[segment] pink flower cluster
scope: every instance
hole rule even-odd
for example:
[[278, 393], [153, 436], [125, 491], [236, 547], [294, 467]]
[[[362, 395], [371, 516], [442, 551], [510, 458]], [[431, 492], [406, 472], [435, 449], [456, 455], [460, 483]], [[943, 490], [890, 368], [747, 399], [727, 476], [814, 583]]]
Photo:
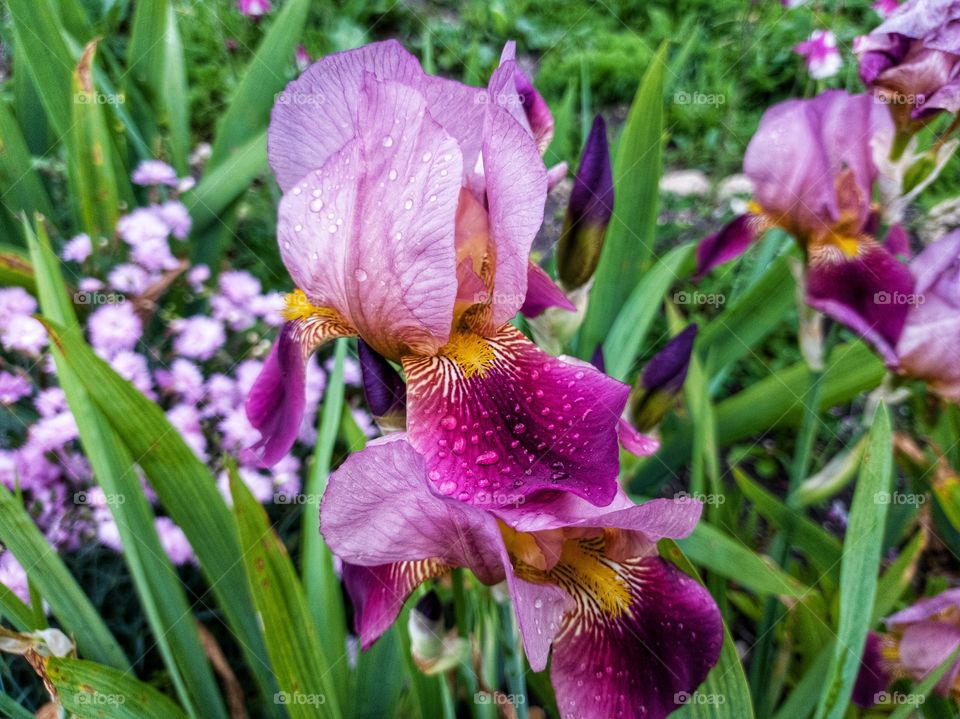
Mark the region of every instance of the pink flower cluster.
[[[64, 243], [61, 253], [66, 280], [77, 289], [74, 298], [88, 340], [95, 352], [146, 396], [159, 403], [192, 450], [205, 462], [216, 463], [225, 452], [240, 458], [240, 475], [260, 501], [292, 502], [300, 491], [300, 455], [315, 442], [316, 411], [306, 413], [297, 436], [302, 450], [269, 469], [260, 468], [242, 451], [260, 438], [244, 413], [244, 400], [262, 367], [267, 344], [261, 336], [282, 322], [283, 296], [263, 289], [259, 280], [248, 272], [234, 269], [215, 276], [206, 265], [189, 266], [170, 239], [186, 240], [191, 230], [190, 215], [177, 197], [178, 188], [190, 186], [165, 163], [152, 160], [140, 164], [133, 173], [134, 182], [149, 187], [150, 203], [119, 218], [115, 240], [80, 235]], [[0, 288], [0, 417], [0, 479], [7, 488], [21, 487], [28, 510], [52, 546], [61, 551], [74, 551], [93, 540], [120, 552], [119, 534], [110, 505], [124, 499], [107, 495], [96, 485], [78, 438], [78, 429], [57, 379], [44, 328], [33, 316], [39, 310], [36, 299], [21, 287]], [[157, 516], [156, 527], [167, 554], [177, 566], [195, 561], [182, 530], [167, 516]], [[11, 553], [0, 553], [0, 581], [27, 601], [26, 575]], [[317, 407], [326, 382], [326, 373], [314, 358], [306, 370], [309, 407]], [[359, 367], [350, 359], [345, 378], [359, 399]], [[199, 308], [196, 314], [183, 315], [172, 302], [164, 303], [168, 294]], [[371, 418], [358, 413], [358, 425], [372, 434]], [[227, 481], [224, 472], [219, 483], [228, 500]], [[95, 246], [109, 251], [94, 253]]]

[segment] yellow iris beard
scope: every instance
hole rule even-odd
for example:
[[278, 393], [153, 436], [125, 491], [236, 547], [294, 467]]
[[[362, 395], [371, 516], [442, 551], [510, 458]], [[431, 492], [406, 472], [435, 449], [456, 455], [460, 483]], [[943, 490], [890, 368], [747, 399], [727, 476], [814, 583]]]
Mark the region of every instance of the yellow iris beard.
[[630, 590], [625, 580], [604, 555], [605, 537], [569, 539], [563, 542], [559, 559], [554, 567], [548, 570], [541, 569], [534, 565], [545, 566], [544, 559], [531, 534], [516, 531], [501, 523], [500, 529], [517, 577], [534, 583], [558, 585], [574, 596], [588, 596], [608, 617], [619, 618], [630, 609], [631, 597]]
[[318, 316], [331, 318], [332, 319], [337, 317], [336, 312], [328, 308], [313, 305], [308, 299], [303, 291], [296, 288], [293, 292], [289, 293], [285, 296], [285, 306], [282, 312], [284, 319], [288, 321], [294, 321]]
[[454, 361], [462, 371], [466, 380], [476, 374], [483, 378], [496, 357], [493, 350], [484, 338], [474, 333], [466, 332], [455, 332], [451, 337], [450, 341], [440, 349], [440, 354]]
[[851, 259], [857, 257], [859, 250], [859, 244], [857, 238], [833, 233], [831, 233], [828, 239], [828, 242], [839, 249], [847, 258]]

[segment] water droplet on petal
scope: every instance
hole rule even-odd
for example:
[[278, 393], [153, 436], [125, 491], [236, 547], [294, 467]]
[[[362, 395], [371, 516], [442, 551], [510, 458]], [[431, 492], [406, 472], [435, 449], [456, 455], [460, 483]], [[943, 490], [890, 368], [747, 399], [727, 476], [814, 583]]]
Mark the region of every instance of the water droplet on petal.
[[452, 449], [455, 454], [461, 454], [465, 451], [466, 443], [463, 437], [458, 437], [454, 442]]
[[426, 163], [427, 162], [429, 162], [432, 157], [432, 153], [428, 151], [429, 152], [425, 152], [422, 156], [422, 161]]
[[322, 199], [316, 199], [310, 202], [309, 209], [314, 212], [319, 212], [323, 207], [323, 203]]
[[522, 423], [517, 423], [512, 430], [513, 434], [518, 435], [523, 434], [526, 430], [526, 426]]
[[456, 428], [457, 424], [457, 419], [452, 416], [447, 416], [442, 419], [440, 423], [442, 428], [448, 430], [452, 430]]
[[299, 232], [303, 229], [302, 225], [298, 223], [294, 227], [295, 232]]
[[384, 147], [390, 147], [394, 144], [394, 140], [391, 136], [387, 136], [383, 139], [382, 143]]
[[395, 169], [391, 169], [388, 174], [388, 178], [392, 181], [397, 179], [398, 174], [396, 170]]
[[438, 489], [441, 494], [447, 495], [451, 495], [457, 488], [455, 481], [447, 480], [439, 485]]
[[496, 463], [500, 460], [498, 453], [494, 451], [487, 451], [477, 456], [475, 460], [476, 464], [484, 466], [485, 465], [491, 465]]
[[332, 224], [327, 227], [329, 234], [333, 234], [337, 232], [337, 225], [333, 224]]
[[365, 270], [359, 268], [354, 271], [354, 275], [355, 279], [359, 282], [364, 282], [368, 276]]
[[413, 200], [409, 199], [405, 201], [404, 206], [405, 209], [408, 210], [412, 209], [413, 205]]

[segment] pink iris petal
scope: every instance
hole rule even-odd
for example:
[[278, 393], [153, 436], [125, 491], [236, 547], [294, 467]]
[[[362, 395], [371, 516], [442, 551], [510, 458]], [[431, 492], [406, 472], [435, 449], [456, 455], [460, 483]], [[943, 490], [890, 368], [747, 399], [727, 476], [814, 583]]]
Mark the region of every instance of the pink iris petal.
[[350, 456], [332, 476], [321, 503], [321, 530], [331, 550], [346, 562], [371, 567], [399, 562], [433, 559], [450, 566], [470, 567], [482, 581], [492, 584], [504, 580], [504, 571], [497, 547], [501, 542], [494, 515], [461, 502], [432, 494], [426, 484], [424, 459], [407, 443], [405, 435], [391, 435], [369, 443], [365, 449]]
[[[947, 660], [960, 645], [960, 628], [950, 623], [927, 620], [910, 624], [905, 630], [899, 645], [899, 661], [903, 668], [918, 682]], [[955, 679], [960, 671], [960, 659], [957, 659], [935, 686], [936, 693], [943, 697], [948, 696]]]
[[862, 242], [858, 257], [848, 258], [832, 248], [812, 257], [807, 276], [806, 300], [809, 305], [847, 326], [871, 343], [890, 367], [897, 367], [898, 360], [894, 350], [900, 337], [911, 305], [916, 304], [917, 298], [913, 291], [913, 278], [908, 268], [881, 246], [871, 242]]
[[[554, 644], [550, 675], [559, 706], [566, 712], [581, 719], [607, 719], [613, 716], [650, 719], [662, 719], [684, 704], [682, 694], [688, 694], [701, 684], [719, 656], [723, 636], [721, 619], [714, 603], [706, 589], [672, 565], [655, 556], [624, 561], [618, 568], [630, 587], [632, 600], [629, 610], [616, 618], [587, 610], [569, 615]], [[582, 685], [589, 681], [589, 690]]]
[[[755, 185], [755, 199], [767, 214], [803, 241], [830, 229], [841, 219], [841, 210], [855, 212], [860, 226], [865, 224], [870, 213], [871, 187], [878, 173], [872, 158], [871, 138], [879, 132], [892, 130], [887, 108], [866, 94], [853, 96], [841, 91], [831, 90], [811, 99], [784, 101], [765, 112], [745, 154], [744, 171]], [[844, 170], [852, 172], [859, 206], [842, 208], [838, 205], [837, 179]]]
[[332, 338], [352, 334], [349, 327], [331, 317], [312, 316], [285, 322], [246, 400], [246, 414], [252, 426], [260, 432], [262, 438], [251, 450], [257, 461], [264, 465], [274, 465], [289, 451], [297, 437], [306, 405], [306, 363], [311, 353], [322, 344]]
[[620, 443], [626, 450], [639, 457], [649, 456], [655, 453], [660, 447], [660, 442], [655, 438], [637, 431], [628, 421], [621, 419], [618, 423], [617, 428], [618, 436]]
[[570, 311], [576, 311], [576, 307], [540, 266], [532, 262], [528, 262], [527, 285], [527, 293], [523, 304], [520, 309], [521, 313], [527, 317], [535, 317], [541, 314], [550, 307], [556, 307]]
[[282, 257], [293, 279], [315, 304], [331, 307], [350, 320], [366, 341], [383, 355], [396, 358], [409, 346], [419, 351], [434, 351], [447, 340], [456, 295], [454, 225], [462, 171], [458, 146], [430, 117], [421, 94], [402, 84], [378, 81], [368, 72], [361, 94], [362, 134], [332, 155], [319, 171], [307, 175], [283, 197], [279, 210], [278, 233]]
[[892, 630], [903, 629], [910, 624], [932, 618], [944, 611], [955, 609], [960, 609], [960, 587], [949, 589], [934, 596], [921, 599], [910, 606], [886, 618], [883, 622]]
[[[527, 267], [532, 243], [542, 223], [547, 189], [546, 170], [531, 134], [505, 109], [492, 101], [487, 106], [484, 124], [483, 167], [490, 224], [490, 236], [496, 251], [495, 293], [493, 307], [493, 325], [499, 326], [508, 321], [519, 311], [526, 297], [527, 285]], [[496, 70], [490, 81], [489, 91], [494, 98], [513, 83], [514, 64], [509, 61]]]
[[392, 80], [419, 87], [423, 74], [418, 62], [397, 42], [392, 40], [367, 45], [358, 49], [331, 55], [316, 62], [285, 88], [274, 106], [268, 131], [268, 158], [282, 191], [287, 192], [309, 172], [322, 168], [330, 157], [358, 134], [359, 110], [364, 74], [370, 72], [379, 80]]
[[424, 581], [444, 573], [448, 570], [447, 566], [433, 560], [405, 561], [370, 567], [343, 562], [343, 581], [355, 610], [354, 625], [363, 649], [367, 650], [394, 622], [408, 597]]
[[[438, 492], [478, 505], [497, 506], [527, 502], [534, 493], [545, 490], [569, 491], [603, 507], [616, 495], [618, 463], [616, 426], [626, 401], [629, 387], [585, 365], [567, 363], [544, 353], [509, 324], [493, 338], [458, 338], [464, 345], [465, 364], [459, 364], [456, 356], [408, 357], [403, 361], [408, 383], [408, 429], [412, 445], [426, 457], [429, 479]], [[472, 363], [483, 357], [481, 366]]]

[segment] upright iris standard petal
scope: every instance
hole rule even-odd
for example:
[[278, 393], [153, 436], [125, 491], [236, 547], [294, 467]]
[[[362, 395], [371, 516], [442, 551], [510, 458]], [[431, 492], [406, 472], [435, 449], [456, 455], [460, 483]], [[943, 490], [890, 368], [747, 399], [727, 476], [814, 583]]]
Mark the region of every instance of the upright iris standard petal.
[[542, 352], [509, 324], [489, 339], [473, 333], [458, 333], [437, 356], [404, 358], [404, 368], [408, 383], [408, 429], [411, 443], [426, 459], [429, 480], [438, 492], [473, 504], [491, 506], [529, 502], [533, 493], [549, 490], [570, 491], [600, 506], [608, 504], [616, 493], [618, 465], [616, 425], [626, 402], [628, 387], [586, 366], [571, 365]]
[[[482, 155], [490, 237], [495, 253], [494, 299], [492, 306], [492, 323], [495, 328], [509, 321], [520, 309], [526, 299], [528, 264], [533, 241], [542, 223], [547, 189], [546, 171], [534, 141], [527, 130], [503, 107], [492, 102], [486, 106]], [[503, 88], [513, 86], [514, 62], [506, 62], [491, 77], [489, 91], [494, 98], [502, 96]]]
[[251, 450], [259, 462], [265, 465], [276, 464], [289, 450], [295, 441], [305, 409], [305, 376], [307, 359], [319, 346], [332, 338], [354, 335], [356, 331], [333, 310], [311, 306], [302, 293], [298, 292], [289, 296], [285, 315], [287, 319], [247, 399], [246, 412], [251, 423], [261, 434], [261, 440]]
[[916, 282], [915, 295], [916, 301], [910, 307], [904, 329], [896, 348], [902, 373], [928, 381], [933, 390], [945, 398], [955, 402], [960, 401], [960, 362], [956, 359], [960, 348], [960, 231], [955, 231], [930, 245], [914, 259], [910, 266]]
[[281, 92], [272, 111], [268, 134], [268, 159], [281, 189], [286, 193], [308, 173], [323, 167], [329, 158], [355, 137], [364, 76], [368, 73], [381, 80], [391, 80], [418, 87], [422, 81], [423, 73], [418, 61], [397, 42], [391, 40], [367, 45], [357, 49], [330, 55], [313, 64]]
[[418, 577], [433, 576], [445, 566], [469, 566], [483, 583], [496, 583], [506, 578], [531, 668], [544, 669], [552, 647], [552, 675], [562, 719], [618, 716], [659, 719], [674, 710], [677, 693], [694, 691], [717, 660], [722, 642], [722, 625], [717, 608], [704, 588], [657, 556], [656, 541], [665, 536], [683, 537], [693, 529], [701, 510], [699, 503], [662, 500], [635, 507], [621, 491], [606, 511], [566, 494], [540, 512], [481, 509], [432, 493], [424, 479], [424, 460], [401, 437], [375, 442], [352, 457], [333, 474], [321, 506], [321, 530], [331, 549], [349, 564], [344, 575], [356, 603], [364, 647], [383, 631]]
[[[871, 137], [890, 128], [891, 123], [885, 108], [868, 95], [850, 95], [841, 91], [827, 91], [811, 99], [788, 100], [772, 107], [765, 112], [745, 154], [744, 171], [755, 185], [755, 199], [770, 221], [788, 230], [802, 244], [821, 237], [842, 222], [852, 227], [848, 234], [855, 236], [866, 223], [870, 213], [871, 186], [878, 173], [872, 158]], [[838, 198], [838, 180], [845, 170], [851, 173], [859, 204], [852, 205]]]
[[285, 194], [280, 206], [278, 233], [282, 256], [290, 274], [313, 302], [334, 308], [357, 328], [358, 333], [379, 353], [395, 359], [407, 351], [434, 351], [447, 340], [456, 295], [454, 225], [462, 171], [460, 151], [452, 138], [430, 117], [423, 95], [403, 84], [378, 80], [368, 72], [361, 88], [359, 135], [329, 157], [320, 170], [310, 173]]
[[851, 246], [851, 255], [829, 246], [811, 252], [807, 279], [807, 293], [806, 300], [809, 305], [849, 327], [871, 343], [892, 368], [898, 364], [895, 348], [901, 335], [910, 305], [914, 301], [913, 278], [908, 268], [885, 249], [870, 239]]
[[571, 290], [583, 285], [593, 276], [600, 258], [605, 235], [614, 208], [614, 191], [611, 166], [605, 126], [602, 116], [597, 115], [583, 149], [567, 209], [564, 225], [557, 248], [557, 265], [560, 278], [565, 288]]

